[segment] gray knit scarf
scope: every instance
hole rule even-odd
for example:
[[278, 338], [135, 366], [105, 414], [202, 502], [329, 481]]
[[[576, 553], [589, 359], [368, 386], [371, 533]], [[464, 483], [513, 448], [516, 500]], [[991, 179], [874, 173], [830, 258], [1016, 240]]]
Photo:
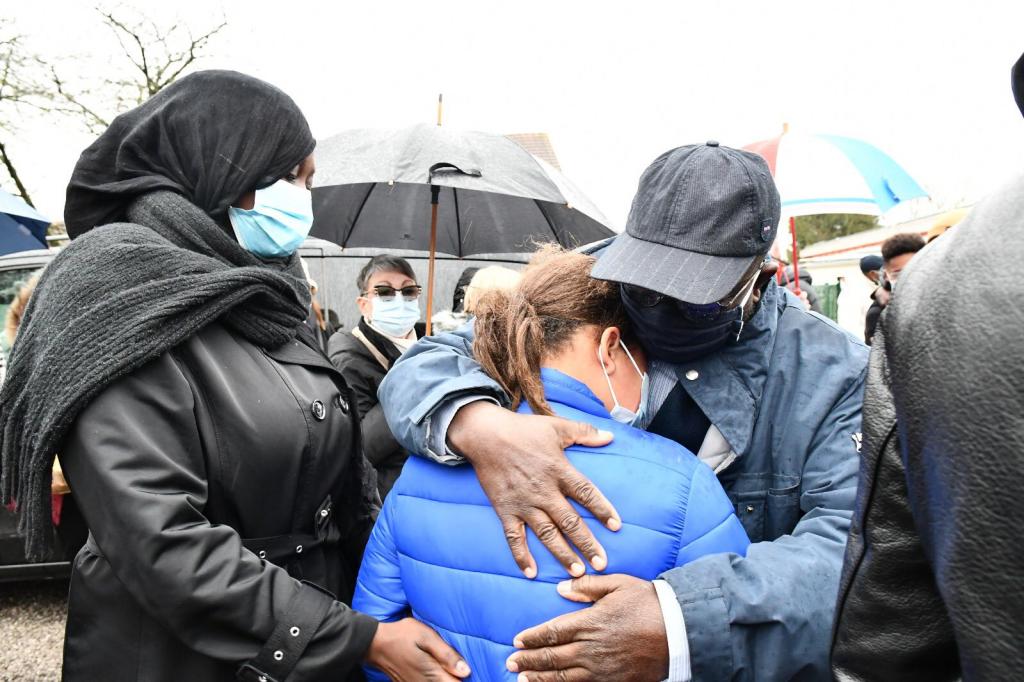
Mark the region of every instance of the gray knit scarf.
[[131, 223], [117, 223], [94, 229], [74, 241], [48, 265], [28, 306], [11, 355], [0, 397], [0, 488], [3, 502], [16, 501], [21, 514], [19, 530], [26, 537], [26, 554], [36, 561], [47, 557], [53, 540], [50, 524], [52, 462], [68, 430], [89, 402], [109, 385], [188, 339], [217, 319], [250, 342], [270, 349], [293, 339], [307, 315], [311, 295], [295, 256], [285, 261], [266, 263], [238, 245], [221, 226], [182, 196], [166, 191], [157, 191], [138, 197], [126, 212]]

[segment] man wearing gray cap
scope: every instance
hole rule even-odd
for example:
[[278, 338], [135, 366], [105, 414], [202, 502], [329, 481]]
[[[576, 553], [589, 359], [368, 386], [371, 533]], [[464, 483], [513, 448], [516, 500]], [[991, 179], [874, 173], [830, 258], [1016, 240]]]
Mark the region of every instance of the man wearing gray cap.
[[[610, 435], [556, 418], [511, 413], [508, 396], [471, 358], [472, 329], [421, 341], [397, 363], [379, 391], [388, 421], [398, 440], [411, 450], [450, 464], [469, 460], [500, 518], [516, 562], [529, 578], [537, 573], [527, 543], [527, 526], [577, 579], [558, 587], [562, 596], [595, 605], [521, 633], [507, 667], [532, 682], [551, 680], [827, 679], [829, 637], [845, 543], [855, 496], [866, 347], [822, 317], [808, 314], [798, 299], [774, 283], [775, 265], [767, 256], [779, 223], [779, 196], [763, 158], [710, 142], [673, 149], [660, 157], [643, 173], [624, 234], [601, 251], [592, 276], [620, 283], [624, 305], [651, 362], [646, 429], [687, 446], [718, 474], [752, 543], [746, 556], [715, 554], [668, 571], [652, 583], [615, 573], [616, 557], [608, 557], [579, 512], [583, 506], [613, 532], [630, 519], [619, 519], [611, 503], [566, 461], [561, 449], [573, 443], [595, 446], [606, 443]], [[609, 569], [610, 575], [587, 574], [571, 543], [596, 572]]]

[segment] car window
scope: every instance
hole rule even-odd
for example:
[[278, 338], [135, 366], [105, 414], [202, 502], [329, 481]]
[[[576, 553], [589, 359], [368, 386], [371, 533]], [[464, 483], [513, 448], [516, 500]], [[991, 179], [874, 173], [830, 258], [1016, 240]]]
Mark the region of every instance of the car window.
[[[29, 278], [39, 270], [40, 266], [32, 266], [23, 268], [0, 270], [0, 323], [5, 324], [8, 309], [20, 289]], [[0, 352], [7, 353], [9, 349], [7, 344], [6, 333], [0, 333]]]

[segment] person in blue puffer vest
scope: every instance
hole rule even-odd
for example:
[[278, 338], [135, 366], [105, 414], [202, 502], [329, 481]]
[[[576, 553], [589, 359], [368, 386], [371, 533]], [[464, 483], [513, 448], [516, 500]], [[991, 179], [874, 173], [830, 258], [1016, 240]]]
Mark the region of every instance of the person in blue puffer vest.
[[[580, 506], [576, 507], [611, 558], [605, 570], [651, 580], [665, 571], [711, 553], [745, 554], [749, 540], [714, 472], [682, 445], [632, 426], [643, 421], [648, 389], [646, 362], [639, 344], [632, 341], [617, 285], [589, 277], [594, 257], [546, 246], [531, 260], [518, 287], [509, 292], [491, 292], [480, 302], [475, 323], [474, 356], [518, 403], [518, 411], [565, 417], [615, 434], [611, 444], [599, 448], [572, 446], [566, 452], [572, 464], [601, 489], [618, 510], [623, 524], [618, 532], [609, 531]], [[388, 623], [411, 614], [429, 625], [462, 654], [472, 669], [471, 681], [516, 680], [506, 667], [516, 633], [553, 618], [588, 606], [563, 597], [555, 587], [566, 577], [562, 567], [529, 530], [529, 545], [538, 566], [535, 580], [524, 577], [509, 551], [501, 525], [471, 467], [450, 467], [412, 456], [386, 501], [364, 554], [352, 607]], [[388, 679], [382, 671], [366, 669], [370, 680]]]

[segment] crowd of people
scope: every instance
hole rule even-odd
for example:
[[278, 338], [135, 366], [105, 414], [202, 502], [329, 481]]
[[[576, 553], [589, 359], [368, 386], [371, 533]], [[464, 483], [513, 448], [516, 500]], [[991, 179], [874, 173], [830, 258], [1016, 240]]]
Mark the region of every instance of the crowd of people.
[[[68, 186], [65, 220], [72, 241], [43, 272], [22, 314], [0, 398], [3, 501], [17, 503], [30, 555], [42, 557], [50, 545], [55, 474], [67, 479], [90, 531], [73, 565], [63, 665], [65, 679], [210, 680], [560, 680], [1011, 679], [1023, 663], [1014, 621], [1023, 611], [1012, 531], [995, 501], [1021, 493], [1024, 378], [1012, 266], [1024, 244], [1024, 184], [1017, 179], [931, 246], [914, 233], [894, 236], [860, 266], [874, 286], [863, 342], [814, 312], [810, 278], [799, 284], [768, 255], [779, 226], [780, 198], [766, 161], [756, 154], [708, 142], [666, 150], [642, 173], [624, 234], [576, 251], [543, 246], [521, 272], [494, 267], [464, 273], [434, 336], [425, 336], [420, 282], [407, 260], [385, 253], [369, 260], [354, 282], [359, 322], [331, 333], [296, 251], [311, 227], [316, 145], [301, 111], [283, 91], [235, 71], [202, 71], [183, 78], [116, 120], [80, 157]], [[1024, 90], [1024, 57], [1013, 73]]]

